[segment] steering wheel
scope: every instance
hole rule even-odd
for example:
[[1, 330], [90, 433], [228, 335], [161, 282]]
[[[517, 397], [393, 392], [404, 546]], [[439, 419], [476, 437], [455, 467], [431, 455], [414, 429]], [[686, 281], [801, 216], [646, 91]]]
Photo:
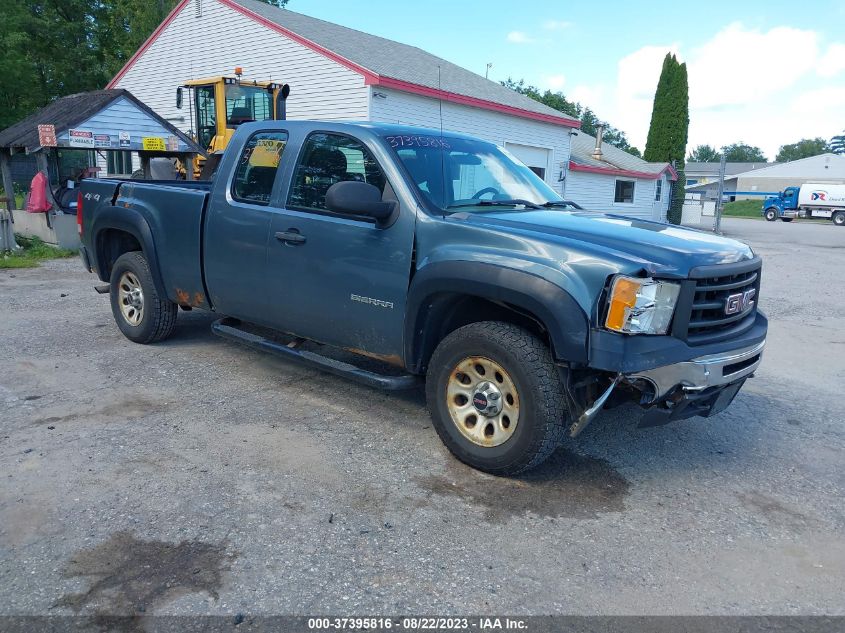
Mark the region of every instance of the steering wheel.
[[500, 194], [499, 190], [494, 187], [486, 187], [476, 192], [471, 198], [474, 199], [480, 199], [484, 194], [491, 193], [495, 195]]

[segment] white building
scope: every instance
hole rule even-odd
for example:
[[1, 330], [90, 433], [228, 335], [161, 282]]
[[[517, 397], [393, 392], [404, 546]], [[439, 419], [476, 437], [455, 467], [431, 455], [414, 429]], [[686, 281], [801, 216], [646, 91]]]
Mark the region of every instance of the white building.
[[656, 163], [648, 162], [604, 142], [597, 144], [597, 139], [582, 132], [576, 132], [571, 143], [571, 156], [565, 180], [563, 196], [588, 210], [607, 212], [665, 222], [671, 199], [671, 188], [677, 179], [677, 173], [669, 163]]
[[506, 147], [560, 192], [570, 159], [570, 132], [579, 126], [579, 121], [418, 48], [368, 34], [253, 0], [182, 0], [110, 83], [109, 87], [124, 88], [186, 132], [191, 130], [190, 116], [175, 107], [176, 88], [191, 79], [233, 74], [235, 66], [243, 67], [245, 77], [291, 84], [286, 113], [290, 119], [367, 120], [440, 127], [446, 129], [472, 134]]

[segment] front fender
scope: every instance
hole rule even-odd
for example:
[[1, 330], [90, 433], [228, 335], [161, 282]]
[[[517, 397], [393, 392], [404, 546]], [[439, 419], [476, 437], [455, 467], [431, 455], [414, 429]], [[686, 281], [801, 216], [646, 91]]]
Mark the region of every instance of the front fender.
[[133, 236], [139, 243], [146, 259], [157, 291], [161, 297], [167, 296], [160, 269], [152, 232], [148, 223], [144, 217], [133, 209], [114, 206], [109, 206], [98, 210], [92, 225], [91, 230], [94, 263], [99, 277], [102, 281], [109, 281], [109, 265], [106, 244], [102, 238], [106, 230], [117, 230], [125, 232]]
[[431, 298], [440, 293], [453, 293], [508, 304], [529, 313], [542, 322], [549, 334], [555, 359], [579, 363], [587, 362], [589, 346], [589, 317], [570, 294], [550, 281], [530, 273], [486, 263], [462, 261], [442, 261], [428, 264], [415, 274], [409, 288], [405, 334], [405, 354], [407, 367], [419, 369], [422, 361], [421, 355], [431, 341], [426, 340], [434, 328], [427, 327]]

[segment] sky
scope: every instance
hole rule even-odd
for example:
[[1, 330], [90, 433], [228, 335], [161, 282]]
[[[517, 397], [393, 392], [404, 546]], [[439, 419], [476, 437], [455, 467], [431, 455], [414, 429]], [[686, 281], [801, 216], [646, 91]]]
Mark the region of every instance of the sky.
[[599, 117], [627, 133], [630, 142], [642, 151], [647, 135], [654, 92], [665, 52], [672, 51], [688, 66], [690, 89], [690, 123], [688, 151], [701, 143], [718, 147], [739, 141], [760, 147], [771, 161], [781, 145], [819, 136], [827, 139], [845, 130], [845, 0], [710, 0], [703, 2], [581, 2], [541, 0], [502, 1], [498, 0], [368, 0], [351, 3], [347, 0], [289, 0], [289, 9], [421, 48], [484, 76], [488, 62], [490, 80], [521, 79], [542, 89], [551, 89], [592, 108]]

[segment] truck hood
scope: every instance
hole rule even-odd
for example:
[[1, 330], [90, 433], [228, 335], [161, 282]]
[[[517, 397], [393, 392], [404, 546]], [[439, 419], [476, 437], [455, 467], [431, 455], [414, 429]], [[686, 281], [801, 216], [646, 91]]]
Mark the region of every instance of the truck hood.
[[622, 259], [641, 266], [651, 273], [661, 273], [685, 276], [690, 269], [698, 266], [733, 263], [753, 258], [752, 248], [742, 242], [701, 231], [652, 221], [615, 215], [578, 211], [543, 210], [503, 211], [460, 214], [464, 220], [471, 224], [509, 233], [518, 233], [572, 250]]

